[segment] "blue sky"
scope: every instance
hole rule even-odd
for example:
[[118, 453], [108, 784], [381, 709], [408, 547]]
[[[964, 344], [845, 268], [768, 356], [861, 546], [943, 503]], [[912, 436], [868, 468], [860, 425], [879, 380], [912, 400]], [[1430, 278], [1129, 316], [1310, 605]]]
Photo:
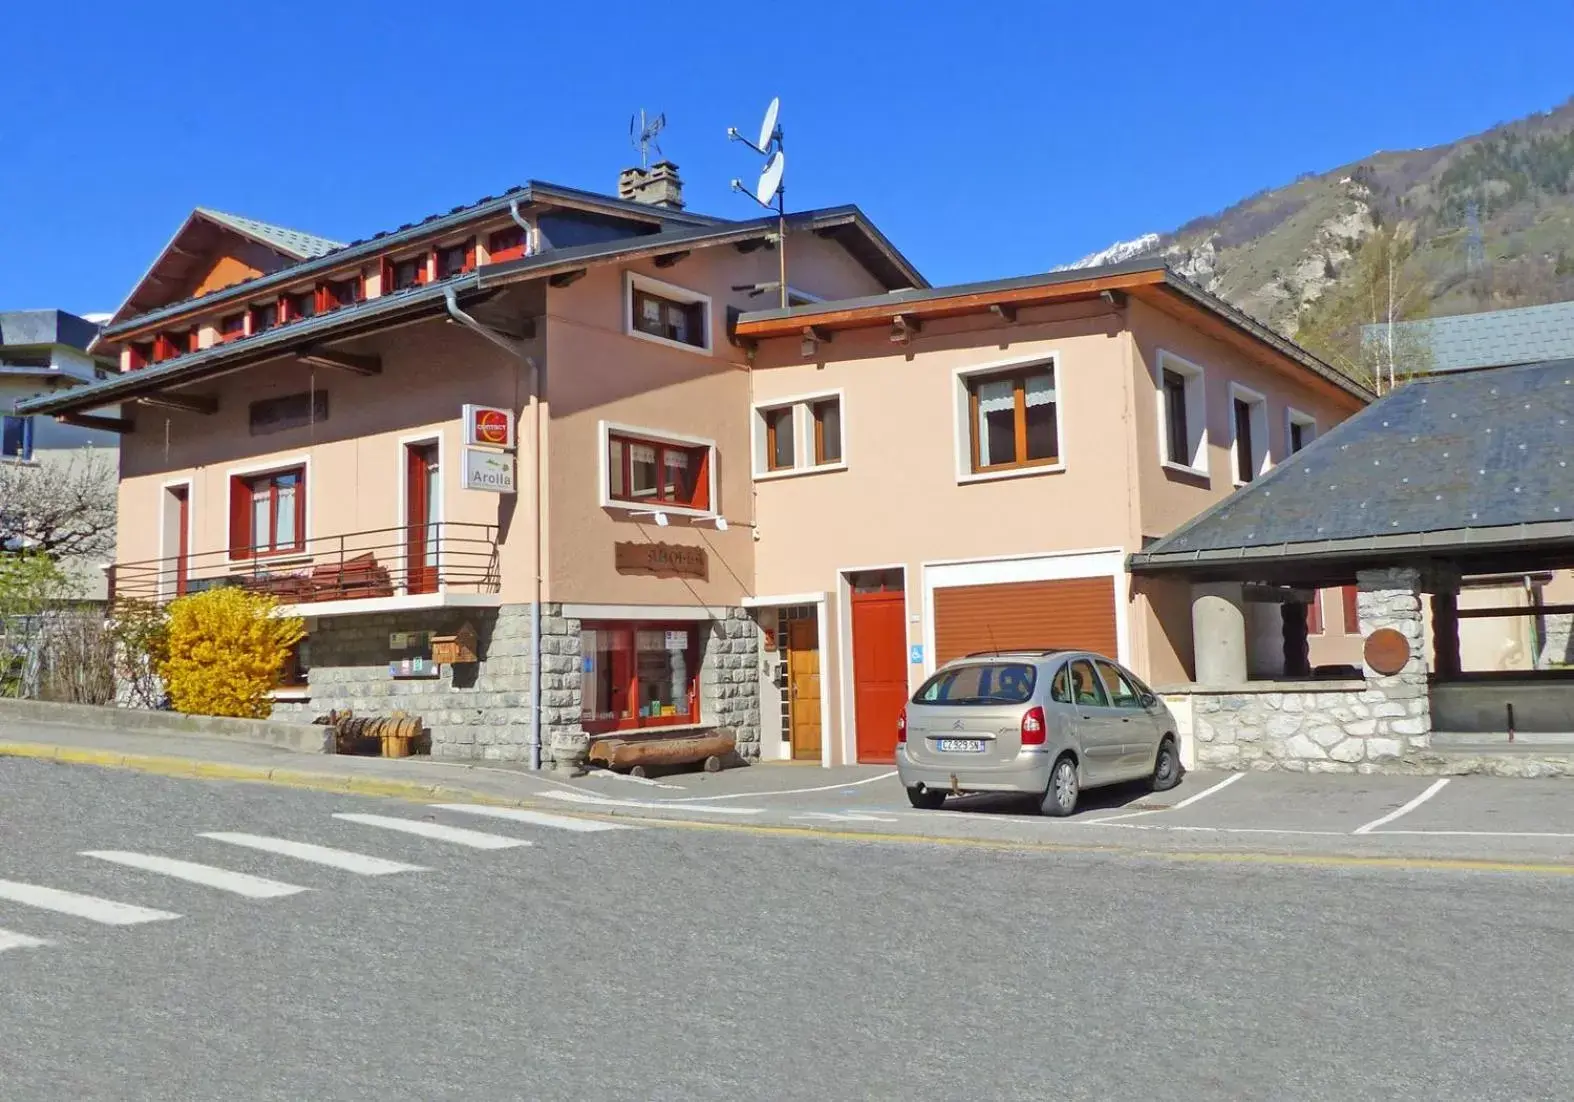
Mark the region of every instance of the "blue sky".
[[496, 192], [530, 177], [606, 191], [633, 156], [626, 129], [635, 109], [666, 112], [663, 152], [680, 165], [691, 209], [746, 218], [757, 210], [727, 182], [757, 172], [758, 158], [723, 137], [728, 124], [750, 132], [772, 94], [782, 96], [791, 209], [857, 202], [935, 283], [1033, 273], [1143, 231], [1170, 229], [1258, 190], [1388, 149], [1433, 145], [1563, 101], [1574, 92], [1567, 65], [1574, 4], [1535, 0], [1501, 20], [1483, 3], [1066, 3], [798, 2], [527, 4], [517, 2], [222, 5], [159, 0], [152, 4], [72, 3], [14, 5], [4, 20], [4, 166], [0, 181], [0, 308], [114, 309], [193, 205], [206, 205], [349, 241]]

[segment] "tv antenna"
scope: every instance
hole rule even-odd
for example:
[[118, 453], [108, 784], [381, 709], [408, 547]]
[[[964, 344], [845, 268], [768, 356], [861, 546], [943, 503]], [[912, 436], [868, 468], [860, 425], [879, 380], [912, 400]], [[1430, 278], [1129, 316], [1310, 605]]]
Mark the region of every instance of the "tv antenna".
[[638, 150], [641, 158], [641, 169], [647, 168], [649, 151], [653, 148], [658, 158], [664, 156], [656, 139], [664, 127], [666, 122], [664, 113], [659, 114], [653, 119], [649, 119], [643, 107], [637, 115], [631, 116], [629, 135], [631, 144]]
[[777, 248], [779, 263], [779, 287], [781, 308], [789, 307], [785, 245], [785, 189], [783, 181], [785, 158], [782, 129], [779, 122], [780, 99], [774, 96], [767, 107], [756, 141], [751, 141], [735, 127], [728, 127], [727, 134], [730, 141], [738, 141], [767, 159], [753, 189], [746, 186], [743, 180], [736, 178], [731, 181], [731, 189], [748, 195], [767, 210], [775, 210], [778, 216]]

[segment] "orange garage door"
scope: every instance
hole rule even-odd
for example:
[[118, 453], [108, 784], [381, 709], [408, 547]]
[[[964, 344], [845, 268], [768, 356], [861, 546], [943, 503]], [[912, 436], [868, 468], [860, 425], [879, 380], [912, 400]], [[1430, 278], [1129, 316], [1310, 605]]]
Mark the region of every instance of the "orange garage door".
[[974, 652], [1020, 648], [1051, 648], [1086, 649], [1117, 659], [1117, 644], [1114, 579], [1103, 577], [938, 588], [934, 590], [935, 664]]

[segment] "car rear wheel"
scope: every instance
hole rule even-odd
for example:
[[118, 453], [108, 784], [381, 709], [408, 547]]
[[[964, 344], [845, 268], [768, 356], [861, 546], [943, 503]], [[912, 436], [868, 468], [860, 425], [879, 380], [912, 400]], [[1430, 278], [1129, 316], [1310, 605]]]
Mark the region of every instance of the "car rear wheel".
[[1177, 749], [1173, 738], [1166, 735], [1161, 742], [1157, 753], [1153, 772], [1149, 780], [1150, 791], [1166, 791], [1176, 786], [1181, 778], [1181, 770]]
[[1043, 813], [1048, 816], [1059, 817], [1069, 816], [1075, 810], [1079, 795], [1079, 783], [1076, 764], [1071, 755], [1063, 755], [1055, 764], [1041, 805]]
[[936, 810], [941, 808], [946, 797], [946, 793], [939, 789], [912, 787], [906, 790], [911, 804], [914, 808], [926, 810]]

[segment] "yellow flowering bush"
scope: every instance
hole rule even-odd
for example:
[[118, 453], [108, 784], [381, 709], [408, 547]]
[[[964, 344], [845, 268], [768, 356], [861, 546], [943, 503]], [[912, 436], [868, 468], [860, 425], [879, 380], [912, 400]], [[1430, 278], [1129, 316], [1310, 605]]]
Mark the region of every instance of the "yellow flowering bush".
[[266, 719], [272, 711], [271, 690], [276, 687], [291, 647], [306, 636], [304, 623], [300, 618], [274, 616], [276, 601], [270, 596], [228, 586], [182, 597], [170, 604], [160, 671], [174, 709], [182, 713]]

